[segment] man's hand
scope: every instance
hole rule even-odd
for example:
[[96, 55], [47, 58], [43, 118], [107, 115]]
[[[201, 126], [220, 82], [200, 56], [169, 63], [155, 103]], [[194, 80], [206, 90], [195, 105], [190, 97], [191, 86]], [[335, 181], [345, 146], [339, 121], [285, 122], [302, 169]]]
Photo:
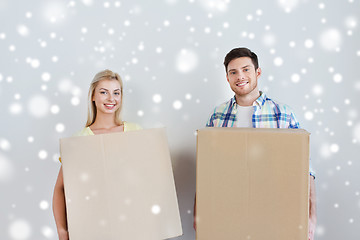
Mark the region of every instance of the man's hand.
[[314, 221], [314, 220], [310, 218], [309, 221], [308, 225], [310, 226], [308, 226], [309, 232], [309, 240], [314, 240], [314, 237], [316, 225], [316, 221]]
[[317, 216], [316, 215], [316, 199], [315, 186], [314, 177], [310, 176], [310, 185], [309, 204], [309, 221], [308, 225], [309, 233], [309, 240], [314, 240], [314, 237], [316, 225]]

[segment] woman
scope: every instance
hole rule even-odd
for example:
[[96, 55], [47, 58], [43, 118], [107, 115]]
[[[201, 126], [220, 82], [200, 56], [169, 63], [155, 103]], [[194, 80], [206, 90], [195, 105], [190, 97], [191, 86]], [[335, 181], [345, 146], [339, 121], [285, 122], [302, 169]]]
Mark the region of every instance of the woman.
[[[132, 131], [142, 129], [136, 124], [122, 121], [120, 115], [122, 107], [123, 87], [122, 81], [119, 75], [109, 70], [105, 70], [96, 74], [90, 86], [88, 96], [88, 116], [85, 128], [76, 134], [74, 136], [84, 136], [108, 133]], [[66, 210], [64, 188], [62, 168], [61, 166], [58, 176], [57, 181], [55, 185], [53, 197], [53, 211], [59, 237], [59, 240], [65, 240], [69, 239], [67, 228]]]

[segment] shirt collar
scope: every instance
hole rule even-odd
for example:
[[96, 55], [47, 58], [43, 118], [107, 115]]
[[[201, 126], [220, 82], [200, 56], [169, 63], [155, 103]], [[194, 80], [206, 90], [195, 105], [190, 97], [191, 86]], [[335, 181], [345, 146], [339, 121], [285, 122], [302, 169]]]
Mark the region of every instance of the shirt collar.
[[[266, 98], [267, 98], [265, 93], [261, 91], [258, 92], [260, 92], [260, 96], [254, 101], [253, 106], [259, 106], [260, 108], [265, 104]], [[236, 101], [235, 94], [231, 99], [230, 105], [233, 107], [235, 104], [236, 106]]]

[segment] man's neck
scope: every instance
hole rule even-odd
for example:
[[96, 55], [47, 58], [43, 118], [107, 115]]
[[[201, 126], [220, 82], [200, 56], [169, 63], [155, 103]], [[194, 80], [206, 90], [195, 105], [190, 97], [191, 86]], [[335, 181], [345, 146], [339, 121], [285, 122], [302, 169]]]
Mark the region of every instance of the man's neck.
[[235, 95], [236, 103], [241, 106], [252, 106], [253, 104], [260, 95], [260, 93], [257, 89], [257, 91], [254, 91], [249, 94], [240, 96], [239, 95]]

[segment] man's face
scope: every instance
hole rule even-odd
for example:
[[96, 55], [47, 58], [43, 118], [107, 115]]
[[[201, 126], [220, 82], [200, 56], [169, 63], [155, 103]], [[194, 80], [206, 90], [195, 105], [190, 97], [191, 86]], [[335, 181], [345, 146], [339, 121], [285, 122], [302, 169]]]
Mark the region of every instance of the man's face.
[[233, 60], [229, 62], [227, 69], [227, 74], [226, 76], [231, 88], [237, 96], [243, 96], [255, 94], [258, 94], [257, 81], [261, 74], [261, 70], [259, 67], [256, 71], [254, 65], [252, 62], [251, 58], [247, 57], [240, 57]]

